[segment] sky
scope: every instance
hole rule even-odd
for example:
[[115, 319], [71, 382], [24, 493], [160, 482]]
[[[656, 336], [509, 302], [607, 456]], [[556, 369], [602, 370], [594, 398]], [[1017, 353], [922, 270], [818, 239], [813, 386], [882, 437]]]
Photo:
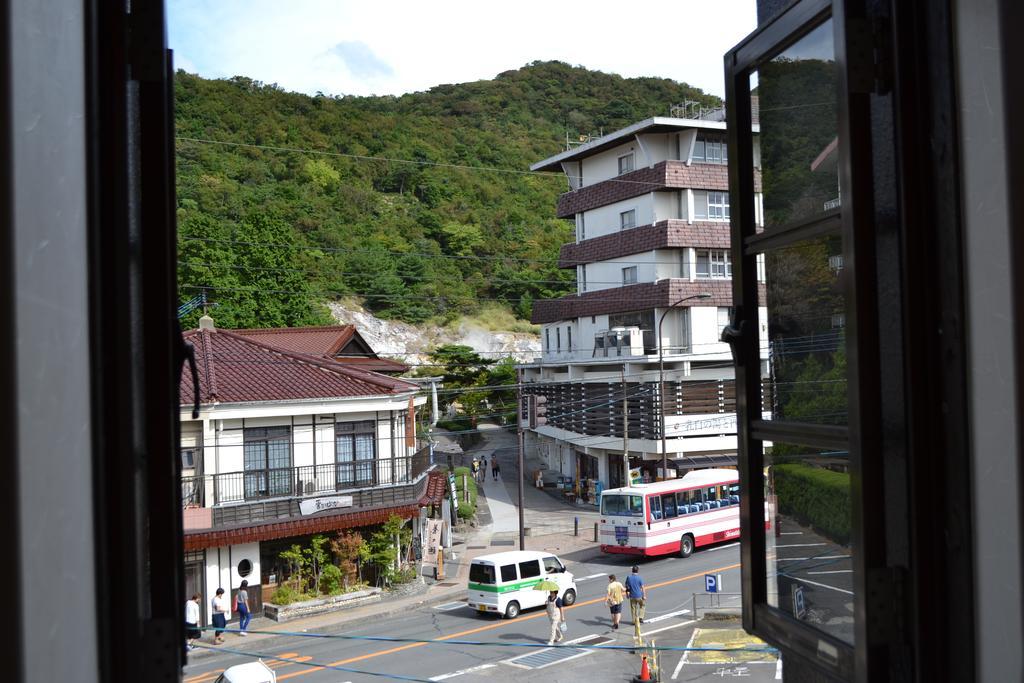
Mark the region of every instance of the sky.
[[557, 60], [627, 77], [654, 76], [681, 81], [723, 97], [723, 54], [756, 27], [755, 0], [652, 0], [639, 4], [599, 1], [580, 3], [528, 0], [500, 2], [494, 0], [425, 2], [348, 0], [168, 0], [169, 45], [175, 52], [175, 67], [210, 78], [245, 76], [290, 90], [331, 95], [395, 95], [425, 90], [437, 85], [488, 79], [536, 60]]

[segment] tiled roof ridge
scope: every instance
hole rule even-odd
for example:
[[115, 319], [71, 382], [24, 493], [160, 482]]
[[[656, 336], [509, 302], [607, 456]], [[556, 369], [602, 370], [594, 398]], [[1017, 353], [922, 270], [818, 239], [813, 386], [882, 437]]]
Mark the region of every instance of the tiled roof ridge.
[[[227, 330], [239, 334], [254, 333], [279, 334], [296, 332], [315, 331], [329, 331], [333, 330], [342, 331], [351, 328], [355, 328], [354, 324], [348, 323], [348, 324], [320, 326], [286, 327], [272, 328], [242, 328]], [[222, 329], [218, 331], [226, 331]]]
[[327, 360], [315, 355], [297, 353], [285, 350], [242, 334], [238, 334], [237, 331], [220, 329], [216, 333], [225, 335], [243, 343], [255, 346], [269, 352], [320, 368], [328, 371], [389, 389], [400, 391], [404, 389], [410, 391], [417, 391], [419, 387], [413, 384], [374, 373], [349, 367], [332, 360]]

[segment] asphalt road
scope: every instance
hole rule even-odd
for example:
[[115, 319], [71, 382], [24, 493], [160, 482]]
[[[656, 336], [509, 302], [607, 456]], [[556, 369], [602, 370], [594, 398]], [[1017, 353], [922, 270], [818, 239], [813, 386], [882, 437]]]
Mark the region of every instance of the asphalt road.
[[[404, 615], [342, 627], [328, 634], [350, 636], [385, 636], [416, 639], [444, 639], [444, 643], [377, 642], [365, 640], [285, 636], [248, 645], [245, 640], [229, 634], [224, 648], [246, 649], [248, 656], [221, 652], [185, 668], [185, 683], [212, 683], [224, 668], [251, 660], [253, 653], [263, 654], [281, 681], [296, 680], [306, 683], [332, 683], [395, 680], [455, 680], [459, 683], [482, 681], [626, 681], [639, 672], [639, 658], [628, 651], [563, 650], [543, 648], [549, 632], [545, 611], [531, 609], [513, 621], [475, 613], [462, 603], [417, 608]], [[704, 593], [704, 573], [721, 574], [727, 592], [739, 592], [739, 552], [736, 543], [698, 551], [688, 559], [672, 558], [640, 561], [641, 573], [649, 590], [645, 637], [662, 645], [685, 646], [700, 642], [709, 647], [735, 631], [699, 630], [691, 614], [693, 593]], [[581, 555], [590, 561], [578, 562], [572, 555], [562, 556], [577, 580], [578, 602], [567, 611], [568, 639], [601, 638], [609, 644], [632, 645], [632, 630], [626, 613], [620, 630], [613, 633], [604, 599], [608, 573], [626, 576], [633, 561], [629, 558], [602, 555], [595, 559], [590, 551]], [[662, 654], [663, 680], [718, 680], [735, 677], [766, 681], [779, 679], [781, 670], [773, 658], [760, 653], [743, 659], [715, 654], [674, 652]], [[356, 671], [309, 667], [313, 662]], [[529, 644], [541, 647], [522, 647], [517, 644]]]

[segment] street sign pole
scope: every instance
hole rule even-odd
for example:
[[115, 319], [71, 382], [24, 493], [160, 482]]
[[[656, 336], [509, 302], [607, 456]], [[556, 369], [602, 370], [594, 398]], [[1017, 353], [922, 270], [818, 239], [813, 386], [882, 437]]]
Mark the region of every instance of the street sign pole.
[[518, 512], [519, 534], [519, 550], [525, 550], [524, 509], [524, 439], [523, 416], [522, 372], [520, 368], [517, 372], [518, 418], [517, 422], [518, 450], [517, 456], [518, 466]]

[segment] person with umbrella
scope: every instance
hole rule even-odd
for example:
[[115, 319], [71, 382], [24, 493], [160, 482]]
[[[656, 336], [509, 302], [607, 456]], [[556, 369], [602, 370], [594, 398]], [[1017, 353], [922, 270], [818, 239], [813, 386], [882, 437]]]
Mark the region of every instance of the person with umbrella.
[[558, 597], [559, 587], [556, 582], [549, 580], [543, 580], [534, 586], [534, 590], [548, 591], [548, 597], [545, 604], [550, 623], [550, 630], [549, 639], [547, 643], [550, 646], [564, 639], [563, 632], [565, 628], [565, 624], [564, 605], [562, 599]]

